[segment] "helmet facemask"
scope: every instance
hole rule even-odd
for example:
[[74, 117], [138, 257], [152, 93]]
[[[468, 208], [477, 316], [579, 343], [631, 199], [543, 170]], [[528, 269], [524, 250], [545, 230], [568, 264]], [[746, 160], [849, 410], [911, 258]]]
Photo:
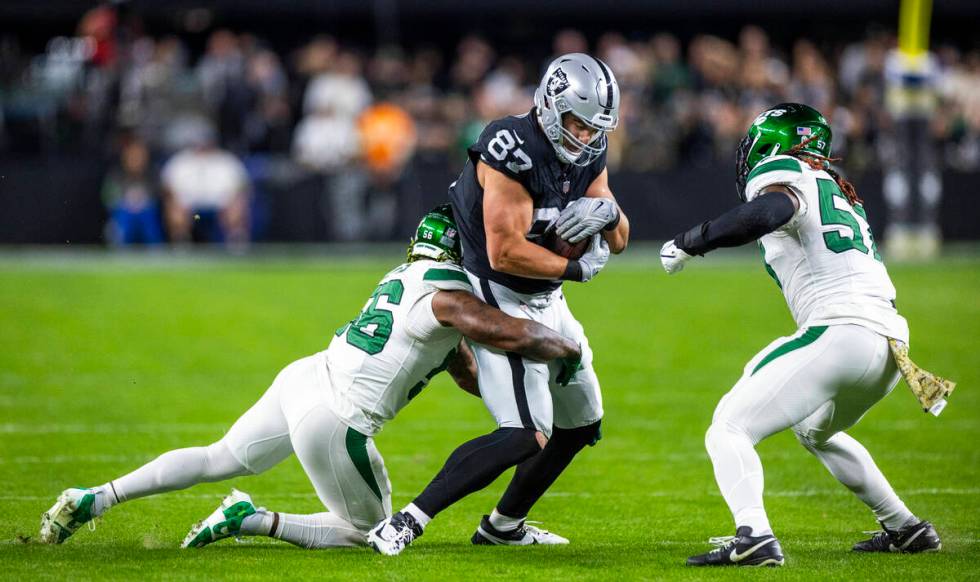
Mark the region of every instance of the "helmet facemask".
[[736, 183], [738, 196], [740, 200], [744, 202], [746, 200], [745, 191], [748, 176], [750, 169], [748, 165], [748, 156], [753, 140], [752, 136], [745, 134], [738, 145], [736, 152]]
[[573, 112], [567, 112], [560, 117], [561, 122], [559, 126], [560, 142], [558, 146], [560, 155], [566, 162], [578, 166], [586, 166], [597, 158], [605, 151], [607, 144], [606, 129], [596, 126], [578, 116], [574, 117], [594, 131], [591, 140], [587, 143], [581, 141], [569, 130], [564, 125], [565, 115], [575, 115]]

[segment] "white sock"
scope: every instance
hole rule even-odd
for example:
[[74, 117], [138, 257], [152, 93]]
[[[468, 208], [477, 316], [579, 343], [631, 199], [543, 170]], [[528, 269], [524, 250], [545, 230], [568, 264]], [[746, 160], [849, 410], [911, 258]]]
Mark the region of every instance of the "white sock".
[[895, 531], [919, 521], [908, 509], [894, 491], [866, 449], [857, 441], [844, 432], [834, 434], [828, 441], [816, 442], [801, 436], [800, 440], [808, 450], [818, 458], [837, 480], [850, 490], [873, 511], [876, 517], [889, 530]]
[[402, 512], [412, 515], [419, 525], [424, 529], [431, 520], [432, 518], [426, 514], [413, 503], [409, 503], [406, 507], [402, 509]]
[[272, 535], [272, 528], [279, 519], [275, 513], [269, 511], [264, 508], [258, 508], [255, 513], [244, 518], [241, 527], [241, 533], [245, 535], [268, 536]]
[[733, 515], [737, 527], [747, 526], [752, 528], [752, 536], [773, 535], [763, 504], [764, 479], [761, 462], [748, 435], [741, 431], [724, 423], [711, 425], [706, 436], [706, 446], [714, 467], [715, 477], [720, 490]]
[[497, 530], [503, 532], [516, 530], [526, 518], [526, 517], [515, 518], [506, 516], [499, 513], [495, 507], [488, 518], [492, 526]]
[[116, 502], [123, 502], [154, 494], [186, 488], [199, 483], [223, 480], [252, 473], [238, 462], [224, 443], [220, 441], [206, 447], [194, 447], [174, 450], [163, 454], [132, 472], [110, 482]]
[[[335, 547], [349, 547], [366, 545], [366, 535], [352, 524], [334, 514], [327, 512], [304, 515], [268, 512], [264, 509], [242, 521], [242, 531], [248, 535], [267, 535], [307, 549], [315, 549]], [[263, 534], [259, 531], [268, 532]]]
[[112, 481], [95, 488], [94, 488], [96, 495], [92, 510], [95, 517], [101, 516], [113, 506], [120, 502], [113, 488]]

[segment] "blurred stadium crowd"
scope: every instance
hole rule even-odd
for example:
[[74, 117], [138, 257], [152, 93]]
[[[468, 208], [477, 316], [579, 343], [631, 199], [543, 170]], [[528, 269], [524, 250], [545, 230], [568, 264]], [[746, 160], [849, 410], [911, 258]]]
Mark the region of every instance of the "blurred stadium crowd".
[[[88, 12], [80, 21], [76, 36], [51, 38], [42, 54], [25, 54], [9, 36], [0, 43], [0, 81], [3, 93], [0, 151], [99, 151], [113, 160], [102, 192], [112, 220], [109, 238], [117, 242], [189, 241], [198, 220], [212, 225], [205, 237], [244, 245], [252, 235], [250, 199], [258, 177], [289, 180], [300, 174], [323, 176], [324, 195], [331, 200], [334, 237], [341, 240], [386, 238], [397, 216], [399, 183], [410, 179], [413, 163], [441, 163], [458, 172], [465, 150], [489, 119], [527, 111], [539, 76], [552, 56], [569, 52], [592, 52], [612, 66], [622, 90], [622, 123], [610, 139], [610, 170], [657, 171], [731, 161], [736, 143], [758, 111], [782, 101], [803, 101], [829, 114], [835, 131], [834, 151], [850, 171], [879, 166], [890, 155], [885, 135], [893, 122], [884, 105], [894, 33], [874, 28], [849, 44], [824, 45], [802, 37], [789, 46], [773, 46], [761, 27], [745, 26], [733, 40], [701, 34], [684, 43], [667, 31], [638, 39], [609, 31], [590, 42], [579, 30], [560, 30], [538, 56], [508, 52], [478, 36], [463, 36], [452, 53], [426, 46], [350, 46], [328, 36], [316, 36], [290, 52], [270, 45], [256, 32], [213, 29], [201, 54], [194, 54], [180, 33], [150, 36], [103, 5]], [[942, 165], [968, 170], [980, 168], [980, 50], [962, 51], [951, 45], [935, 47], [937, 106], [927, 129], [940, 146]]]

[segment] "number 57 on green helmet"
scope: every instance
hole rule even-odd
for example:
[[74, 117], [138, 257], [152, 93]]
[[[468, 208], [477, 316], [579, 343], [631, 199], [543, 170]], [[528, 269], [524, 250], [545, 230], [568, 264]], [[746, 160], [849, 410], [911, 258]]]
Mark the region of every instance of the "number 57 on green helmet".
[[804, 142], [808, 142], [799, 151], [813, 153], [823, 157], [830, 157], [832, 134], [829, 124], [821, 113], [808, 105], [796, 103], [782, 103], [767, 110], [757, 116], [740, 142], [736, 154], [736, 176], [739, 199], [745, 201], [745, 188], [748, 176], [752, 169], [765, 158], [785, 153]]

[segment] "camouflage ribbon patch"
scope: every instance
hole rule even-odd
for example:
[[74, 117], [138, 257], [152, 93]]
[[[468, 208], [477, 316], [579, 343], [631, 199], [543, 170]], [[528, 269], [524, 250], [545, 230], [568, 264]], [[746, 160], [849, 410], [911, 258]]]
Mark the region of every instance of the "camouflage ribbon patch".
[[924, 411], [938, 416], [946, 406], [948, 397], [956, 386], [955, 382], [943, 378], [925, 370], [913, 362], [909, 356], [909, 348], [906, 343], [889, 337], [889, 345], [895, 361], [907, 384], [922, 406]]

